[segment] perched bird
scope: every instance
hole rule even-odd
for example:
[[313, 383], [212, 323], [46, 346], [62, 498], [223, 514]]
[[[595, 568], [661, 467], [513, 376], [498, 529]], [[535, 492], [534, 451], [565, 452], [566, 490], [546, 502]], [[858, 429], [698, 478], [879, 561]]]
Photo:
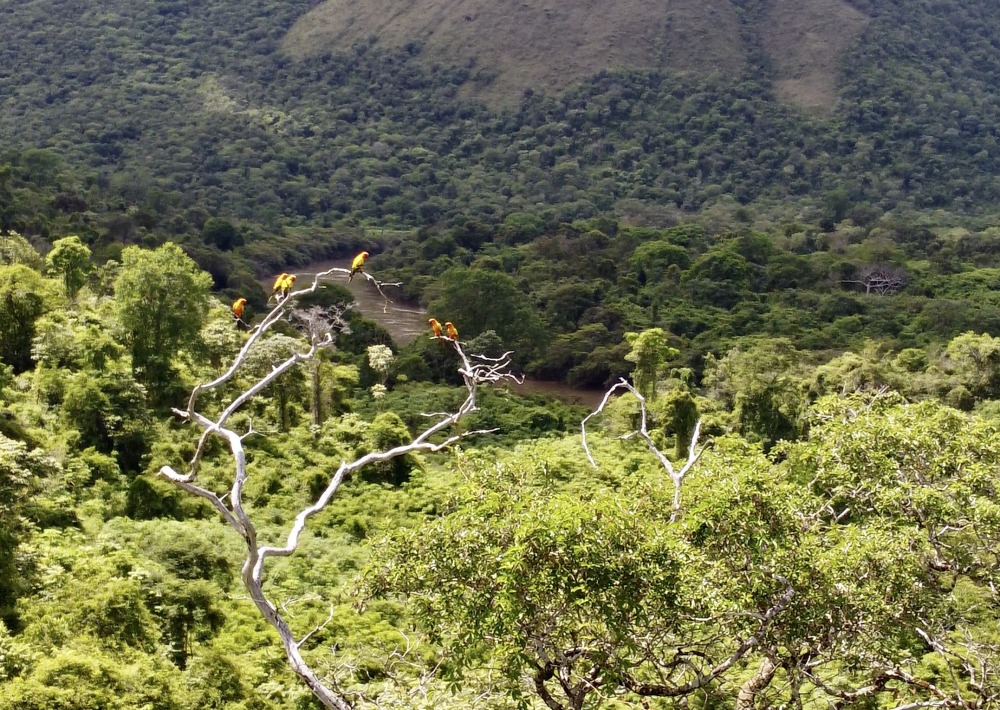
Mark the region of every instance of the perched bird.
[[443, 332], [441, 324], [434, 318], [427, 319], [433, 333], [433, 336], [439, 338], [443, 336]]
[[450, 321], [445, 323], [445, 331], [448, 338], [452, 340], [457, 341], [459, 336], [457, 330], [453, 324]]
[[369, 255], [368, 251], [362, 251], [353, 259], [349, 276], [349, 282], [353, 279], [354, 274], [362, 271], [365, 262]]
[[277, 276], [273, 285], [271, 294], [269, 298], [274, 298], [280, 294], [282, 289], [284, 285], [285, 280], [289, 277], [289, 274], [283, 272]]
[[292, 274], [286, 276], [281, 289], [281, 297], [283, 298], [287, 297], [293, 286], [296, 280], [296, 275]]
[[241, 297], [234, 301], [231, 307], [231, 311], [234, 319], [238, 321], [242, 319], [242, 318], [247, 300]]

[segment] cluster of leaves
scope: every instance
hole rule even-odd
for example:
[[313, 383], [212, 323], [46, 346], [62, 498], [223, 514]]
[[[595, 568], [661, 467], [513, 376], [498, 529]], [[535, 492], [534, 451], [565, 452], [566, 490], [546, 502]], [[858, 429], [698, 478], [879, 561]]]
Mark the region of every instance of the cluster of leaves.
[[[672, 483], [639, 446], [598, 439], [596, 472], [551, 446], [541, 463], [537, 445], [463, 463], [467, 480], [440, 517], [382, 540], [366, 576], [366, 588], [375, 595], [404, 595], [430, 635], [445, 645], [453, 677], [473, 679], [491, 670], [495, 689], [531, 708], [530, 693], [552, 708], [577, 708], [651, 696], [685, 697], [697, 707], [866, 706], [884, 692], [896, 702], [960, 707], [997, 700], [995, 540], [1000, 528], [995, 502], [1000, 436], [997, 425], [932, 402], [910, 406], [900, 396], [862, 395], [822, 400], [810, 410], [813, 426], [807, 438], [768, 458], [735, 436], [718, 438], [683, 484], [681, 517], [672, 520]], [[735, 657], [733, 669], [711, 674]]]

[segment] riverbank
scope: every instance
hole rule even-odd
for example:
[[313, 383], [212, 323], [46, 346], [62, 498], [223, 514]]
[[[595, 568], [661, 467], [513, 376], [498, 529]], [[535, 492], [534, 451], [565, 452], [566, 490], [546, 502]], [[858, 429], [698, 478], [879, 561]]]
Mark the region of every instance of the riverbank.
[[[377, 323], [387, 331], [398, 345], [408, 344], [418, 337], [429, 333], [426, 311], [417, 305], [393, 301], [387, 303], [380, 293], [365, 278], [356, 278], [349, 282], [338, 278], [337, 283], [346, 287], [355, 298], [355, 308], [368, 319]], [[545, 381], [526, 377], [522, 385], [510, 384], [511, 390], [519, 394], [543, 394], [567, 403], [579, 405], [592, 410], [599, 405], [604, 395], [604, 391], [574, 387], [563, 382]], [[316, 274], [334, 268], [350, 268], [351, 258], [314, 262], [296, 269], [300, 283], [307, 283]], [[385, 289], [391, 299], [391, 287]]]

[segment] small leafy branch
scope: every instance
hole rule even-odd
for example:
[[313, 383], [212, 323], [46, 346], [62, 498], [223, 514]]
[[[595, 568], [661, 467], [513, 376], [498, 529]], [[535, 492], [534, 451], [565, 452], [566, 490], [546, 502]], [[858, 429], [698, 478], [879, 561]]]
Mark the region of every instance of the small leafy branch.
[[[509, 371], [511, 352], [495, 359], [466, 354], [458, 340], [447, 340], [458, 356], [461, 374], [467, 391], [466, 398], [455, 411], [427, 414], [434, 422], [407, 443], [382, 451], [371, 452], [352, 461], [342, 461], [315, 502], [299, 511], [282, 543], [269, 545], [259, 542], [256, 526], [246, 509], [243, 494], [248, 475], [244, 441], [254, 430], [241, 434], [226, 426], [230, 417], [245, 404], [288, 370], [314, 358], [320, 350], [334, 345], [334, 332], [343, 326], [340, 312], [328, 312], [325, 320], [314, 310], [303, 313], [289, 310], [296, 298], [315, 291], [322, 279], [336, 272], [350, 273], [347, 269], [333, 268], [315, 275], [310, 287], [293, 292], [279, 302], [254, 329], [228, 369], [217, 378], [194, 388], [185, 409], [174, 409], [175, 414], [201, 427], [202, 433], [186, 472], [180, 473], [170, 466], [163, 466], [159, 473], [183, 489], [208, 501], [246, 542], [246, 554], [241, 573], [243, 583], [256, 607], [267, 621], [279, 634], [290, 666], [323, 705], [334, 710], [348, 710], [353, 706], [343, 695], [327, 687], [302, 656], [301, 649], [320, 628], [314, 629], [297, 640], [280, 608], [265, 594], [265, 566], [268, 558], [289, 556], [294, 553], [309, 519], [324, 509], [342, 484], [350, 475], [371, 464], [386, 461], [419, 451], [434, 452], [447, 448], [461, 439], [496, 430], [477, 430], [458, 433], [436, 442], [431, 440], [477, 409], [477, 397], [480, 386], [515, 378]], [[218, 416], [211, 418], [197, 409], [199, 395], [228, 383], [246, 362], [248, 355], [265, 333], [288, 315], [307, 325], [309, 348], [292, 355], [231, 400]], [[197, 475], [209, 438], [219, 436], [228, 443], [233, 463], [233, 483], [228, 494], [221, 494], [197, 484]], [[382, 287], [386, 285], [365, 272], [366, 276], [385, 297]]]

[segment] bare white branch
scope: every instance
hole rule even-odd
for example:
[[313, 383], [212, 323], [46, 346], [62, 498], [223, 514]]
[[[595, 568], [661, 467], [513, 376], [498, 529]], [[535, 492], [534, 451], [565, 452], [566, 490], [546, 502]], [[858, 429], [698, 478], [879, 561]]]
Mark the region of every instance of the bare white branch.
[[589, 449], [586, 426], [591, 418], [603, 412], [614, 392], [619, 389], [624, 389], [634, 395], [639, 402], [641, 410], [641, 420], [639, 429], [623, 436], [623, 440], [637, 436], [643, 439], [649, 449], [660, 462], [672, 480], [674, 487], [674, 495], [671, 522], [675, 521], [680, 512], [680, 497], [683, 480], [704, 451], [704, 447], [698, 448], [701, 420], [697, 421], [689, 446], [687, 460], [678, 472], [666, 455], [661, 452], [653, 441], [648, 431], [647, 418], [647, 407], [645, 397], [626, 380], [622, 379], [607, 391], [598, 408], [581, 421], [582, 444], [589, 461], [594, 468], [599, 468]]
[[296, 643], [296, 647], [300, 648], [315, 634], [321, 631], [333, 620], [335, 608], [333, 604], [330, 604], [329, 613], [327, 619], [304, 636], [301, 640]]
[[[249, 353], [265, 332], [284, 316], [296, 297], [316, 290], [322, 278], [333, 272], [350, 273], [346, 269], [334, 268], [315, 275], [310, 287], [292, 293], [278, 303], [252, 332], [228, 369], [217, 378], [194, 388], [186, 410], [174, 409], [177, 415], [199, 426], [202, 432], [187, 472], [182, 475], [169, 466], [161, 467], [160, 474], [183, 489], [210, 502], [245, 541], [247, 552], [241, 572], [241, 578], [250, 598], [268, 623], [278, 632], [290, 666], [323, 705], [334, 710], [351, 710], [351, 704], [342, 694], [330, 688], [305, 661], [300, 652], [301, 647], [332, 620], [333, 608], [328, 619], [297, 641], [282, 612], [263, 592], [265, 564], [267, 558], [294, 554], [309, 518], [324, 509], [343, 481], [350, 475], [369, 465], [417, 452], [440, 451], [469, 436], [490, 433], [495, 429], [462, 432], [437, 440], [431, 440], [476, 410], [479, 387], [509, 379], [520, 381], [508, 371], [511, 363], [509, 351], [499, 358], [466, 355], [458, 341], [449, 341], [457, 354], [467, 393], [466, 399], [455, 412], [441, 413], [435, 422], [407, 443], [384, 451], [372, 452], [350, 462], [342, 462], [317, 500], [298, 513], [281, 547], [258, 544], [256, 528], [245, 508], [242, 493], [247, 480], [246, 456], [243, 441], [255, 431], [252, 425], [246, 434], [241, 435], [226, 426], [227, 420], [243, 405], [290, 369], [315, 357], [320, 349], [333, 344], [333, 332], [344, 323], [333, 314], [321, 314], [314, 310], [295, 316], [308, 330], [310, 346], [306, 351], [293, 354], [232, 400], [217, 417], [211, 418], [196, 410], [198, 396], [229, 381], [246, 361]], [[228, 494], [221, 496], [193, 482], [207, 442], [214, 434], [227, 440], [233, 462], [233, 484]], [[368, 274], [363, 275], [381, 291], [382, 284]]]

